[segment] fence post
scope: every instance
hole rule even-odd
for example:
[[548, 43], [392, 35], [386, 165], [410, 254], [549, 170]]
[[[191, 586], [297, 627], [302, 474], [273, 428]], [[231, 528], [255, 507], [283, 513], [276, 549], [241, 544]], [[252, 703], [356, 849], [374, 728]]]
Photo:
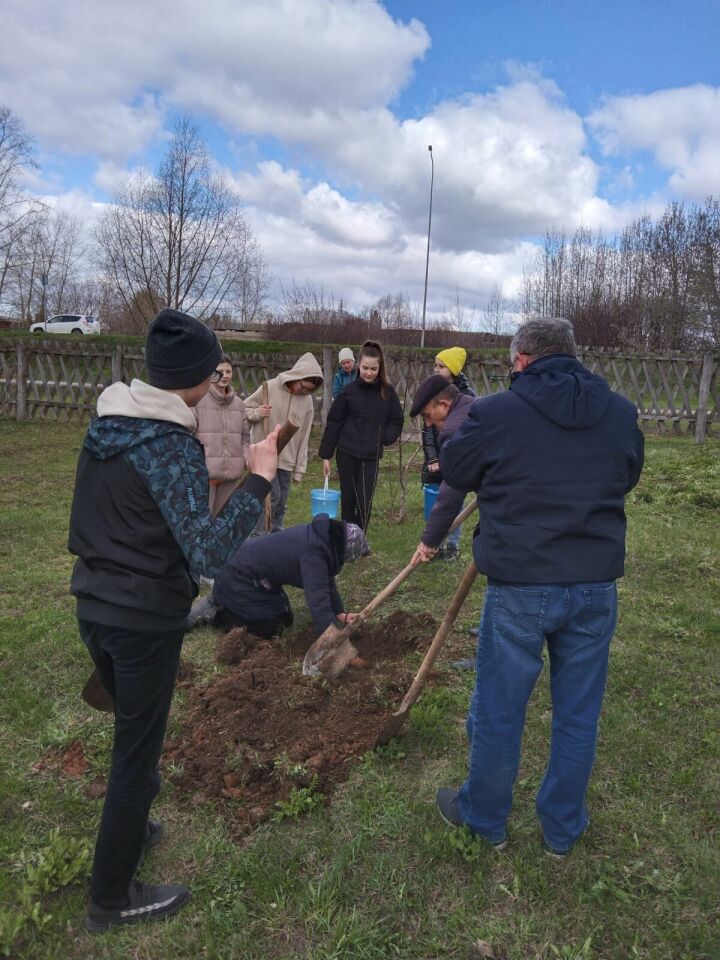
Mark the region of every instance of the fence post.
[[323, 390], [321, 415], [322, 427], [325, 428], [327, 420], [327, 416], [332, 402], [332, 385], [334, 376], [333, 359], [333, 351], [327, 347], [323, 347], [323, 375], [324, 379]]
[[710, 391], [714, 370], [714, 360], [712, 352], [705, 352], [703, 359], [703, 363], [699, 386], [698, 405], [696, 414], [695, 435], [695, 442], [703, 445], [706, 434], [707, 416]]
[[16, 359], [17, 363], [16, 376], [16, 420], [21, 421], [28, 419], [27, 392], [28, 362], [24, 343], [18, 343], [16, 349]]
[[122, 370], [122, 348], [118, 346], [112, 347], [111, 356], [111, 382], [114, 383], [122, 380], [123, 373]]

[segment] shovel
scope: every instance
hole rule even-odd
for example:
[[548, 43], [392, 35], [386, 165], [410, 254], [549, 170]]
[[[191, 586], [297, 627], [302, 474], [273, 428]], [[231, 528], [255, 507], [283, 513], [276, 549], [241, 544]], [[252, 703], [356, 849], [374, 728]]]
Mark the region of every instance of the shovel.
[[[81, 697], [88, 705], [102, 712], [114, 712], [114, 702], [112, 697], [105, 687], [97, 670], [93, 670], [82, 690]], [[299, 425], [291, 421], [287, 421], [282, 427], [277, 438], [277, 449], [278, 455], [289, 441], [299, 429]], [[242, 486], [251, 473], [247, 467], [239, 479], [235, 489]]]
[[469, 565], [440, 625], [417, 673], [400, 706], [386, 721], [377, 738], [377, 746], [384, 745], [398, 734], [412, 706], [421, 694], [438, 653], [444, 642], [477, 576], [477, 569], [473, 560]]
[[[327, 679], [336, 679], [359, 653], [349, 638], [359, 631], [373, 612], [383, 602], [396, 590], [420, 563], [420, 561], [407, 565], [348, 625], [341, 629], [333, 625], [329, 626], [312, 645], [308, 650], [303, 661], [302, 673], [307, 676], [321, 676]], [[451, 525], [449, 532], [457, 528], [477, 507], [477, 503], [474, 499], [470, 504], [461, 511]]]

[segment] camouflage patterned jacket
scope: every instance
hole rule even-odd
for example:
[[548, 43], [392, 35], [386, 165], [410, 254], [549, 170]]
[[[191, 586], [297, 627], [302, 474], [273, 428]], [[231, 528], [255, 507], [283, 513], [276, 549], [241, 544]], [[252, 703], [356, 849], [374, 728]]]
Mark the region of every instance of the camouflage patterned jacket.
[[192, 412], [179, 398], [136, 380], [130, 386], [115, 384], [104, 391], [98, 403], [98, 416], [90, 423], [78, 464], [69, 536], [69, 550], [78, 557], [72, 574], [71, 591], [77, 598], [78, 617], [100, 623], [149, 630], [174, 630], [183, 627], [201, 575], [213, 578], [233, 550], [249, 535], [257, 520], [270, 485], [264, 478], [253, 475], [213, 521], [208, 506], [208, 477], [202, 445], [190, 434], [194, 421]]

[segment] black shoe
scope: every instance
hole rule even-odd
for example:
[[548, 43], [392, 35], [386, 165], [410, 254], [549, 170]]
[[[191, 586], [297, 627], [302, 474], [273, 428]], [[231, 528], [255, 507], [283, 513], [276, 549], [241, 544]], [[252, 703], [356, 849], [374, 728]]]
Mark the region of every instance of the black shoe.
[[105, 931], [112, 927], [162, 919], [175, 914], [187, 901], [190, 895], [188, 888], [181, 885], [151, 885], [132, 880], [128, 892], [128, 904], [117, 908], [104, 908], [90, 901], [86, 918], [86, 928], [89, 932], [98, 933]]
[[458, 560], [460, 555], [460, 551], [457, 544], [447, 544], [444, 551], [444, 555], [443, 559], [447, 562], [453, 562]]
[[[442, 819], [449, 825], [453, 827], [461, 828], [467, 824], [461, 818], [458, 806], [458, 791], [452, 788], [441, 788], [437, 791], [436, 798], [436, 805]], [[478, 834], [473, 835], [479, 836], [495, 849], [500, 850], [506, 846], [506, 840], [496, 841], [491, 840]]]
[[446, 549], [444, 546], [440, 546], [438, 549], [436, 554], [431, 558], [430, 562], [439, 561], [445, 559], [445, 553]]
[[136, 869], [140, 868], [144, 862], [146, 855], [152, 848], [158, 844], [164, 834], [164, 828], [161, 822], [157, 819], [149, 818], [146, 825], [145, 837], [139, 860]]

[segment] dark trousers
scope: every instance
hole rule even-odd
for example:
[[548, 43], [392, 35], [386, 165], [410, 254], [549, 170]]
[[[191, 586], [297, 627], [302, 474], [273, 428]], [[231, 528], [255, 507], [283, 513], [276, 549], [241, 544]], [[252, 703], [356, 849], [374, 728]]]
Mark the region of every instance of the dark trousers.
[[339, 449], [336, 454], [336, 461], [340, 480], [341, 496], [341, 513], [343, 521], [356, 524], [365, 530], [369, 527], [373, 496], [377, 480], [379, 465], [379, 460], [361, 460]]
[[107, 908], [123, 906], [142, 851], [150, 807], [161, 786], [158, 767], [179, 661], [184, 631], [162, 632], [145, 632], [79, 620], [79, 630], [105, 686], [115, 700], [115, 722], [110, 771], [101, 822], [96, 844], [89, 894], [94, 902]]

